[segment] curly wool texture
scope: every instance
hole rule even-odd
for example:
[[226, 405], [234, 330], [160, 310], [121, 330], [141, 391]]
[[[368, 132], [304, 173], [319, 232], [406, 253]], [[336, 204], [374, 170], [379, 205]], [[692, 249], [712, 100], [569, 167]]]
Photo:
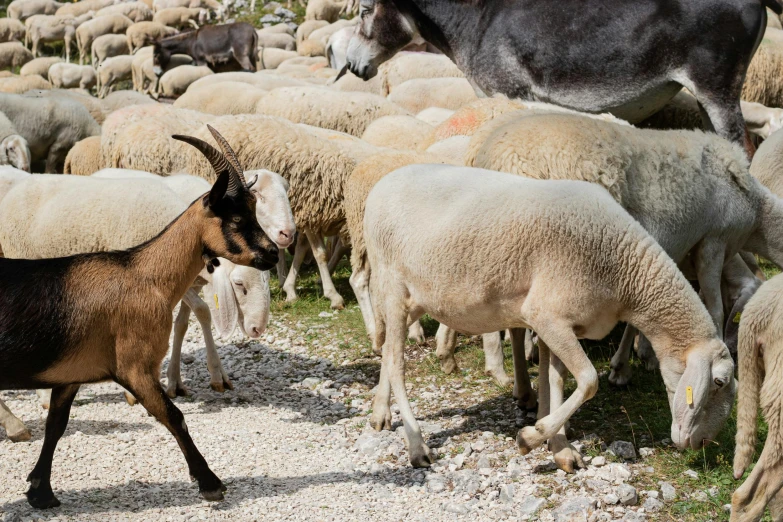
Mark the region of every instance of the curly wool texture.
[[[343, 192], [345, 181], [357, 163], [379, 150], [354, 137], [332, 131], [294, 124], [282, 118], [259, 115], [240, 115], [215, 118], [210, 124], [222, 134], [237, 154], [240, 163], [245, 170], [267, 169], [282, 175], [290, 184], [289, 195], [292, 209], [298, 229], [308, 229], [323, 235], [332, 235], [338, 232], [344, 221]], [[201, 154], [189, 156], [189, 160], [182, 170], [214, 182], [214, 171]], [[208, 130], [203, 125], [191, 133], [202, 140], [212, 140]]]
[[382, 80], [379, 74], [367, 81], [361, 79], [354, 75], [349, 71], [338, 81], [331, 85], [332, 89], [345, 92], [365, 92], [383, 96]]
[[451, 78], [464, 78], [464, 74], [447, 56], [430, 53], [404, 52], [398, 54], [379, 68], [379, 76], [381, 76], [382, 90], [382, 95], [387, 96], [398, 86], [412, 79]]
[[198, 80], [189, 86], [188, 90], [196, 89], [204, 86], [228, 81], [245, 83], [261, 89], [268, 90], [285, 87], [308, 86], [306, 82], [269, 73], [231, 72], [226, 72], [206, 76]]
[[367, 128], [362, 136], [363, 140], [375, 146], [403, 150], [415, 151], [422, 150], [429, 146], [434, 128], [425, 122], [415, 117], [399, 115], [401, 116], [384, 116], [372, 122]]
[[389, 173], [404, 166], [420, 163], [431, 163], [450, 164], [449, 160], [433, 154], [425, 154], [406, 151], [385, 151], [372, 155], [358, 164], [349, 177], [345, 185], [344, 194], [344, 202], [346, 225], [351, 244], [351, 264], [354, 269], [365, 267], [367, 260], [364, 236], [364, 216], [367, 197], [376, 183]]
[[93, 136], [84, 139], [78, 142], [71, 148], [66, 157], [63, 174], [70, 174], [82, 176], [88, 176], [102, 169], [103, 168], [100, 148], [101, 144], [101, 140], [100, 136]]
[[407, 111], [379, 96], [367, 93], [353, 93], [347, 94], [337, 91], [315, 87], [300, 87], [275, 89], [260, 100], [256, 107], [256, 113], [282, 117], [294, 122], [306, 124], [347, 133], [357, 137], [362, 135], [371, 122], [383, 116], [394, 115], [409, 115]]
[[768, 107], [783, 107], [783, 45], [765, 38], [757, 50], [751, 62], [747, 72], [741, 96], [743, 100], [760, 103]]
[[37, 89], [47, 90], [52, 88], [52, 85], [42, 77], [37, 75], [28, 75], [30, 76], [16, 77], [0, 78], [0, 92], [15, 94], [20, 94], [25, 93], [30, 90]]
[[507, 112], [520, 110], [525, 108], [524, 103], [502, 97], [481, 98], [459, 108], [447, 119], [435, 128], [432, 139], [437, 142], [453, 136], [471, 136], [485, 123]]
[[208, 84], [195, 88], [192, 84], [185, 93], [174, 102], [174, 107], [185, 109], [190, 109], [210, 114], [219, 115], [250, 114], [255, 112], [256, 105], [261, 98], [266, 95], [268, 91], [255, 87], [249, 83], [224, 81], [217, 83]]
[[389, 94], [388, 99], [412, 113], [416, 114], [429, 107], [438, 107], [455, 110], [478, 99], [473, 88], [465, 78], [433, 78], [431, 79], [412, 79], [399, 85]]
[[760, 145], [752, 161], [750, 168], [750, 174], [755, 177], [758, 181], [772, 192], [780, 197], [783, 197], [783, 132], [774, 133]]

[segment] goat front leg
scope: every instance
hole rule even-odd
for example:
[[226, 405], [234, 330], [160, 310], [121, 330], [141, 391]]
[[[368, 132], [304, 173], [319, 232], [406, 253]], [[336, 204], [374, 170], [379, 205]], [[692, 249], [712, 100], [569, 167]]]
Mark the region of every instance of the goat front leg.
[[227, 490], [219, 478], [211, 471], [206, 461], [195, 445], [188, 431], [183, 414], [174, 404], [168, 396], [158, 380], [156, 372], [141, 368], [136, 365], [121, 372], [117, 377], [117, 382], [133, 393], [143, 407], [172, 433], [184, 454], [189, 470], [190, 475], [198, 482], [200, 494], [208, 501], [217, 501], [223, 499], [223, 492]]
[[[180, 304], [180, 309], [174, 322], [173, 331], [172, 350], [167, 372], [167, 385], [166, 392], [169, 397], [173, 398], [177, 396], [187, 396], [191, 394], [181, 381], [181, 352], [182, 344], [188, 328], [188, 321], [191, 311], [190, 307], [183, 300]], [[207, 334], [205, 331], [204, 335], [206, 338]]]
[[210, 387], [215, 391], [222, 393], [227, 389], [234, 390], [233, 385], [223, 367], [212, 334], [211, 313], [205, 302], [200, 298], [195, 290], [189, 289], [186, 293], [183, 299], [193, 311], [202, 328], [206, 349], [207, 366], [210, 376]]
[[283, 290], [286, 294], [286, 302], [292, 302], [298, 299], [296, 292], [296, 281], [299, 271], [310, 246], [305, 234], [300, 232], [297, 237], [297, 241], [291, 267], [283, 284]]
[[630, 324], [627, 324], [618, 349], [612, 358], [610, 364], [611, 371], [609, 377], [609, 382], [617, 386], [623, 386], [628, 384], [632, 375], [632, 371], [630, 365], [630, 358], [634, 340], [638, 330]]
[[[545, 343], [549, 348], [550, 353], [556, 356], [565, 364], [565, 368], [576, 378], [577, 388], [565, 402], [536, 423], [535, 427], [531, 426], [525, 427], [518, 433], [517, 442], [521, 453], [526, 454], [554, 436], [583, 403], [594, 396], [598, 387], [598, 377], [597, 372], [582, 348], [570, 325], [544, 324], [546, 323], [531, 325], [539, 335], [539, 350]], [[542, 363], [545, 354], [540, 353]]]
[[22, 421], [13, 414], [4, 402], [0, 399], [0, 424], [6, 431], [8, 438], [13, 442], [23, 442], [31, 439], [31, 434]]
[[[565, 423], [549, 441], [549, 449], [553, 454], [555, 462], [558, 468], [568, 473], [573, 473], [576, 467], [584, 468], [584, 463], [581, 455], [568, 441], [566, 435], [566, 426]], [[567, 371], [561, 360], [550, 352], [549, 378], [550, 400], [550, 411], [556, 411], [563, 403], [564, 387], [564, 383]]]
[[536, 394], [532, 387], [529, 376], [525, 354], [525, 340], [526, 330], [519, 328], [510, 329], [514, 367], [514, 386], [513, 397], [517, 399], [517, 406], [524, 411], [531, 411], [536, 408], [537, 400]]
[[26, 494], [29, 504], [33, 507], [39, 509], [46, 509], [59, 506], [60, 502], [53, 493], [50, 482], [53, 456], [58, 442], [64, 433], [67, 426], [72, 403], [80, 387], [79, 385], [56, 386], [52, 390], [49, 411], [46, 422], [45, 436], [38, 461], [27, 479], [30, 483], [30, 487]]
[[500, 332], [493, 332], [495, 333], [483, 334], [482, 339], [483, 349], [485, 353], [485, 374], [492, 376], [501, 386], [506, 386], [513, 383], [512, 378], [507, 375], [504, 368], [504, 356]]
[[325, 297], [331, 301], [331, 308], [335, 310], [340, 310], [344, 308], [344, 303], [343, 299], [337, 291], [332, 280], [328, 267], [328, 261], [326, 257], [326, 250], [321, 236], [308, 228], [305, 232], [310, 245], [319, 270]]

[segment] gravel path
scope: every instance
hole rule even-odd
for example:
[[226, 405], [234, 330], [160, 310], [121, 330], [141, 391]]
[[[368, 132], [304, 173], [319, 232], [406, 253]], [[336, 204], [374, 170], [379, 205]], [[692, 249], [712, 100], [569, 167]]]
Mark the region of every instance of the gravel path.
[[[210, 391], [200, 330], [191, 324], [183, 351], [183, 377], [193, 396], [175, 401], [184, 413], [192, 436], [213, 470], [229, 488], [224, 502], [205, 503], [189, 479], [184, 459], [172, 436], [140, 407], [128, 407], [119, 388], [112, 384], [83, 387], [76, 400], [68, 427], [55, 456], [52, 485], [63, 507], [44, 512], [32, 510], [24, 500], [25, 478], [34, 465], [42, 442], [45, 415], [32, 392], [5, 392], [0, 395], [34, 432], [32, 442], [12, 444], [0, 430], [0, 520], [7, 522], [22, 520], [270, 520], [367, 521], [540, 520], [547, 521], [646, 520], [677, 492], [664, 483], [659, 491], [642, 492], [627, 484], [635, 474], [654, 472], [642, 462], [628, 464], [597, 456], [587, 469], [570, 476], [555, 471], [548, 453], [540, 449], [523, 458], [510, 435], [532, 419], [505, 402], [476, 407], [482, 400], [469, 382], [445, 389], [428, 382], [416, 382], [416, 410], [431, 447], [437, 448], [442, 457], [430, 471], [410, 469], [395, 405], [394, 432], [374, 433], [367, 425], [371, 394], [377, 375], [377, 361], [344, 361], [327, 329], [308, 346], [301, 326], [274, 320], [261, 343], [245, 343], [237, 337], [219, 353], [236, 389], [223, 394]], [[312, 356], [314, 348], [328, 357]]]

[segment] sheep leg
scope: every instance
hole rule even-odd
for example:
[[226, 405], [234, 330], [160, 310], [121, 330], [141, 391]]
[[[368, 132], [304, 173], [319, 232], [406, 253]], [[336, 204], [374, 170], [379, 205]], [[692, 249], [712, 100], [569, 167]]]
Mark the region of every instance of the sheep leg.
[[[760, 520], [768, 503], [777, 495], [783, 485], [783, 464], [773, 456], [776, 451], [772, 448], [773, 444], [766, 443], [757, 463], [747, 478], [732, 496], [731, 521], [755, 521]], [[776, 511], [779, 506], [776, 502]]]
[[30, 483], [30, 487], [26, 494], [29, 503], [33, 508], [44, 509], [60, 506], [60, 502], [53, 493], [50, 482], [53, 456], [58, 442], [64, 433], [67, 426], [72, 403], [80, 387], [79, 385], [67, 385], [53, 388], [52, 393], [50, 407], [46, 422], [45, 435], [39, 458], [34, 468], [26, 480]]
[[783, 490], [779, 490], [777, 494], [771, 499], [768, 505], [769, 512], [773, 522], [779, 522], [783, 521]]
[[343, 244], [342, 240], [338, 237], [337, 241], [333, 249], [333, 252], [328, 264], [328, 268], [330, 273], [334, 273], [339, 263], [344, 257], [350, 253], [350, 247]]
[[549, 348], [544, 342], [539, 339], [538, 348], [539, 346], [539, 366], [538, 389], [538, 410], [536, 418], [540, 420], [548, 416], [551, 410], [550, 389], [550, 352]]
[[412, 340], [418, 344], [421, 344], [425, 342], [425, 334], [422, 326], [420, 321], [416, 320], [411, 323], [408, 328], [408, 339]]
[[518, 328], [510, 329], [514, 367], [514, 386], [513, 397], [517, 399], [517, 406], [521, 409], [527, 411], [531, 411], [536, 407], [537, 399], [535, 391], [532, 388], [529, 375], [524, 351], [525, 337], [525, 329]]
[[[214, 501], [223, 500], [223, 493], [226, 489], [220, 480], [210, 469], [206, 461], [195, 445], [188, 431], [184, 416], [167, 395], [156, 375], [149, 373], [146, 368], [141, 368], [136, 365], [130, 364], [121, 366], [124, 370], [117, 378], [119, 383], [132, 392], [144, 408], [172, 433], [184, 454], [189, 470], [190, 475], [196, 479], [199, 485], [199, 491], [205, 500]], [[138, 353], [135, 348], [131, 353]], [[142, 364], [143, 360], [136, 363]]]
[[527, 361], [532, 363], [537, 364], [539, 360], [539, 354], [536, 345], [533, 340], [533, 331], [529, 329], [525, 329], [525, 346], [524, 344], [525, 353], [524, 354]]
[[22, 421], [13, 414], [4, 402], [0, 399], [0, 424], [6, 431], [8, 438], [13, 442], [21, 442], [31, 440], [31, 434]]
[[278, 280], [281, 283], [285, 281], [287, 274], [287, 265], [285, 257], [283, 252], [280, 252], [279, 259], [276, 268]]
[[298, 299], [295, 288], [297, 276], [305, 256], [308, 250], [309, 244], [304, 233], [300, 233], [297, 238], [297, 241], [294, 256], [291, 267], [283, 285], [283, 289], [286, 294], [286, 302], [292, 302]]
[[45, 173], [57, 173], [57, 167], [64, 163], [64, 162], [68, 147], [64, 147], [57, 143], [54, 143], [49, 149], [45, 166]]
[[492, 376], [500, 385], [505, 386], [512, 384], [513, 380], [506, 373], [504, 369], [504, 356], [500, 332], [485, 334], [482, 337], [483, 348], [485, 353], [485, 374]]
[[344, 308], [344, 301], [337, 291], [331, 278], [331, 275], [328, 269], [328, 262], [326, 256], [326, 250], [321, 236], [313, 231], [309, 229], [304, 231], [310, 243], [313, 254], [319, 270], [324, 292], [324, 296], [331, 301], [331, 308], [335, 310], [340, 310]]
[[227, 389], [234, 390], [233, 385], [223, 367], [212, 335], [211, 314], [209, 309], [205, 302], [198, 296], [197, 292], [191, 288], [186, 293], [183, 299], [193, 311], [202, 328], [206, 349], [207, 366], [210, 376], [210, 387], [215, 391], [223, 393]]
[[436, 334], [436, 354], [440, 362], [441, 368], [444, 373], [450, 374], [457, 370], [458, 366], [455, 357], [455, 353], [457, 341], [457, 332], [444, 324], [440, 324]]
[[766, 276], [761, 269], [755, 257], [752, 253], [745, 251], [740, 251], [739, 253], [742, 258], [745, 262], [748, 267], [754, 274], [758, 278], [763, 281], [767, 281]]
[[[583, 469], [584, 463], [580, 453], [568, 442], [565, 431], [565, 424], [559, 428], [556, 434], [549, 439], [549, 449], [553, 454], [555, 462], [558, 468], [568, 473], [573, 473], [576, 466]], [[550, 399], [550, 410], [555, 411], [563, 404], [564, 384], [567, 370], [561, 360], [550, 351], [549, 379]]]
[[349, 282], [356, 296], [367, 332], [371, 340], [373, 340], [373, 351], [378, 355], [381, 351], [381, 347], [374, 344], [375, 338], [375, 321], [373, 309], [370, 297], [369, 284], [370, 271], [366, 262], [360, 266], [354, 267], [350, 276]]
[[632, 372], [629, 362], [634, 339], [638, 330], [631, 325], [627, 324], [618, 349], [612, 358], [610, 364], [611, 371], [609, 377], [609, 382], [617, 386], [622, 386], [627, 385], [631, 378]]
[[721, 279], [725, 258], [725, 246], [716, 242], [705, 242], [699, 247], [694, 261], [698, 280], [705, 305], [716, 327], [719, 339], [723, 339], [724, 312], [720, 286]]
[[543, 341], [549, 346], [551, 354], [559, 358], [575, 378], [577, 383], [577, 388], [567, 400], [555, 410], [532, 426], [525, 427], [518, 433], [517, 440], [520, 451], [525, 455], [545, 441], [553, 437], [583, 403], [595, 395], [598, 385], [598, 377], [597, 372], [582, 348], [570, 325], [559, 325], [543, 322], [532, 325]]
[[180, 304], [180, 308], [174, 323], [173, 331], [172, 350], [167, 372], [167, 376], [168, 382], [166, 390], [167, 395], [172, 398], [179, 396], [188, 396], [190, 393], [182, 382], [180, 373], [181, 369], [181, 351], [182, 345], [188, 326], [188, 321], [191, 311], [190, 307], [183, 300]]
[[659, 368], [659, 362], [650, 342], [643, 334], [640, 334], [638, 339], [637, 350], [637, 355], [640, 361], [644, 364], [646, 369], [653, 372]]
[[[370, 424], [376, 431], [391, 430], [391, 416], [390, 405], [391, 387], [388, 372], [388, 367], [385, 363], [385, 359], [382, 358], [379, 380], [376, 390], [373, 406], [373, 412], [370, 418]], [[383, 312], [383, 308], [379, 307], [374, 317], [374, 324], [375, 336], [373, 340], [375, 346], [383, 347], [384, 355], [386, 351], [386, 325]]]

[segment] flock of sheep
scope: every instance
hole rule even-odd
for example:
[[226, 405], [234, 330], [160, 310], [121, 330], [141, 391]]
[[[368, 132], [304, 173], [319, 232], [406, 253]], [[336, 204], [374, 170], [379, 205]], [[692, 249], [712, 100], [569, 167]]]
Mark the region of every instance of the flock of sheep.
[[[660, 113], [633, 125], [609, 115], [589, 115], [538, 102], [479, 97], [451, 60], [417, 45], [386, 62], [376, 77], [366, 83], [349, 73], [337, 79], [356, 20], [338, 19], [353, 4], [310, 0], [307, 21], [295, 28], [283, 23], [258, 30], [258, 72], [214, 72], [186, 55], [174, 55], [165, 70], [156, 70], [152, 44], [189, 27], [228, 19], [231, 6], [211, 0], [86, 0], [62, 4], [52, 0], [13, 0], [0, 27], [0, 176], [0, 254], [6, 258], [43, 259], [131, 248], [155, 237], [222, 177], [220, 168], [243, 172], [260, 226], [277, 248], [297, 247], [290, 268], [280, 255], [276, 273], [288, 300], [296, 300], [296, 279], [308, 250], [317, 264], [324, 293], [335, 310], [345, 305], [330, 275], [343, 256], [350, 254], [351, 282], [375, 351], [384, 357], [371, 422], [376, 429], [390, 429], [390, 391], [399, 403], [413, 466], [428, 466], [433, 458], [408, 404], [402, 352], [406, 339], [424, 336], [417, 319], [426, 313], [442, 323], [437, 335], [437, 354], [445, 372], [455, 371], [456, 330], [483, 335], [487, 372], [502, 384], [512, 383], [520, 408], [538, 408], [539, 422], [520, 431], [517, 442], [524, 453], [548, 441], [558, 466], [568, 472], [582, 465], [581, 455], [567, 441], [564, 427], [570, 416], [597, 392], [598, 376], [577, 339], [604, 337], [620, 320], [629, 324], [612, 364], [611, 382], [628, 384], [633, 344], [647, 368], [660, 368], [672, 408], [672, 439], [677, 446], [697, 448], [718, 434], [731, 410], [736, 389], [732, 356], [738, 360], [740, 401], [735, 476], [741, 478], [753, 455], [759, 403], [769, 425], [767, 444], [752, 474], [734, 496], [733, 520], [757, 520], [783, 483], [779, 470], [783, 439], [778, 357], [783, 296], [780, 277], [765, 283], [755, 254], [783, 268], [783, 142], [783, 106], [783, 27], [774, 13], [747, 75], [742, 112], [760, 147], [750, 164], [743, 149], [702, 130], [697, 101], [685, 89]], [[191, 310], [203, 328], [212, 387], [219, 391], [233, 387], [218, 358], [211, 327], [226, 336], [239, 326], [248, 337], [261, 336], [269, 317], [269, 273], [205, 255], [207, 266], [185, 292], [176, 320], [166, 393], [170, 398], [187, 393], [179, 376], [179, 353]], [[0, 423], [15, 442], [31, 438], [23, 423], [0, 402]], [[514, 353], [514, 378], [505, 374], [499, 331], [509, 329]], [[224, 149], [226, 164], [191, 146], [193, 137], [208, 143], [213, 134]], [[537, 349], [540, 365], [538, 393], [533, 391], [526, 367]], [[66, 58], [40, 56], [42, 43], [64, 42]], [[568, 371], [576, 378], [577, 390], [566, 399], [562, 385]], [[134, 90], [111, 90], [131, 79]], [[73, 51], [84, 65], [69, 63]]]

